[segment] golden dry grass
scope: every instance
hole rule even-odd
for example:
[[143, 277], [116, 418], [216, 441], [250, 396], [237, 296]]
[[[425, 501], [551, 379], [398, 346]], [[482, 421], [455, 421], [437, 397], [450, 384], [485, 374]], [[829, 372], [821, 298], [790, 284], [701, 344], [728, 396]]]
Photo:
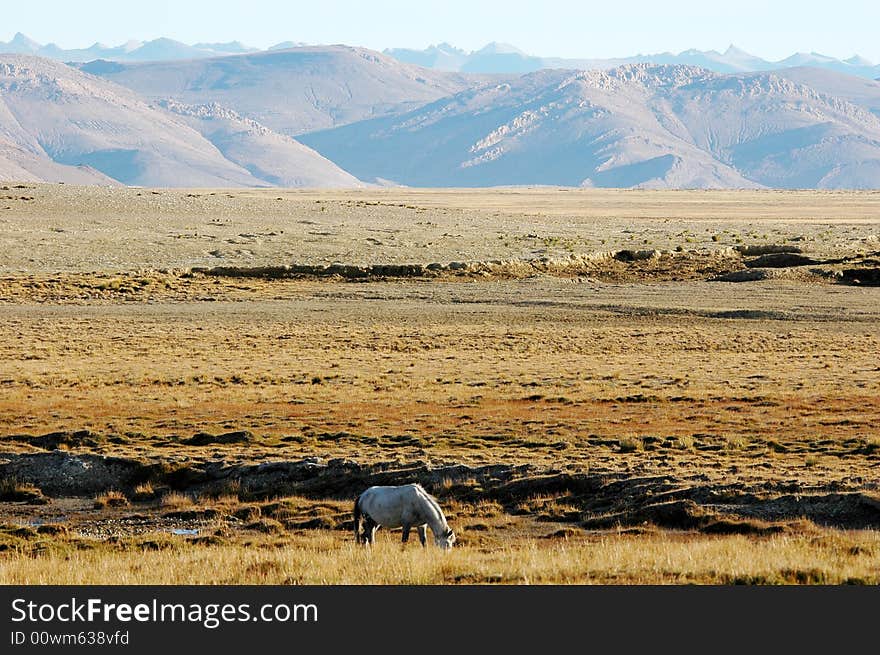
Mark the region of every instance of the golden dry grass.
[[160, 500], [160, 507], [167, 509], [178, 509], [192, 506], [194, 502], [191, 496], [177, 492], [170, 492], [163, 495]]
[[109, 507], [123, 507], [130, 504], [128, 499], [123, 492], [115, 490], [112, 490], [100, 493], [95, 497], [93, 505], [95, 509], [101, 509]]
[[719, 537], [668, 534], [608, 535], [551, 540], [535, 540], [483, 549], [462, 546], [446, 554], [434, 548], [423, 549], [411, 542], [406, 548], [397, 543], [398, 535], [382, 535], [371, 551], [333, 534], [317, 533], [284, 540], [265, 540], [247, 545], [203, 546], [180, 545], [159, 551], [68, 550], [38, 557], [17, 557], [0, 559], [0, 584], [86, 584], [98, 582], [118, 584], [457, 584], [480, 583], [535, 584], [880, 584], [880, 534], [869, 531], [815, 536], [801, 535], [755, 539], [741, 536]]
[[[206, 454], [205, 448], [188, 448], [179, 441], [201, 431], [251, 430], [257, 437], [247, 453], [291, 458], [318, 455], [364, 459], [451, 457], [468, 462], [564, 462], [584, 466], [654, 461], [648, 438], [676, 438], [679, 459], [689, 458], [712, 469], [743, 463], [771, 450], [779, 475], [802, 475], [804, 453], [837, 455], [872, 446], [880, 413], [878, 314], [871, 290], [771, 284], [724, 290], [712, 284], [638, 285], [588, 288], [565, 281], [544, 280], [530, 283], [440, 284], [295, 285], [296, 300], [211, 304], [209, 308], [189, 305], [95, 305], [76, 308], [19, 306], [8, 308], [0, 332], [3, 391], [0, 401], [0, 429], [8, 435], [88, 428], [103, 436], [96, 452], [142, 456], [162, 445], [162, 453]], [[739, 308], [792, 314], [791, 320], [712, 317]], [[820, 458], [812, 468], [819, 477], [828, 476], [838, 463]], [[212, 450], [237, 457], [240, 447], [218, 444]], [[847, 460], [850, 466], [872, 465], [858, 458]]]

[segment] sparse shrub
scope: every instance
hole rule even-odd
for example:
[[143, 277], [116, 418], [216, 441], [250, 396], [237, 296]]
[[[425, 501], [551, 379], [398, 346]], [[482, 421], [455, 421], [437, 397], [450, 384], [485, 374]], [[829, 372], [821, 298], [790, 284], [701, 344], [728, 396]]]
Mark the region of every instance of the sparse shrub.
[[745, 447], [747, 442], [745, 438], [739, 435], [727, 436], [725, 443], [725, 447], [729, 450], [737, 450], [741, 449]]
[[694, 448], [695, 441], [693, 436], [689, 435], [681, 435], [676, 438], [676, 444], [677, 448], [684, 450], [690, 450]]
[[214, 504], [222, 506], [236, 506], [239, 504], [240, 500], [237, 494], [221, 494], [223, 495], [212, 496], [212, 500]]
[[163, 496], [160, 502], [161, 507], [169, 509], [177, 509], [193, 505], [193, 500], [190, 496], [177, 492], [170, 492]]
[[133, 500], [137, 502], [143, 502], [152, 500], [156, 498], [157, 493], [150, 482], [146, 482], [135, 487], [132, 497]]
[[623, 437], [618, 442], [620, 452], [625, 453], [640, 451], [644, 449], [644, 445], [643, 440], [637, 437]]
[[115, 490], [110, 490], [96, 496], [93, 505], [95, 509], [101, 509], [111, 507], [123, 507], [130, 504], [127, 498], [122, 492]]

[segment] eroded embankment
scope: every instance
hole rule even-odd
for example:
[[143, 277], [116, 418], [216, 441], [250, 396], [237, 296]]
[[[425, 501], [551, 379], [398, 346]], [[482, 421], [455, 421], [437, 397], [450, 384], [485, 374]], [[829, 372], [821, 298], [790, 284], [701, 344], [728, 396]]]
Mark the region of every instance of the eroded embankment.
[[[877, 484], [865, 481], [836, 482], [818, 485], [773, 480], [719, 483], [678, 475], [641, 475], [623, 471], [597, 470], [581, 473], [542, 470], [532, 465], [432, 466], [424, 462], [363, 464], [347, 459], [304, 458], [300, 460], [241, 464], [217, 460], [190, 463], [56, 452], [0, 454], [0, 480], [6, 480], [4, 502], [17, 500], [36, 504], [50, 502], [47, 497], [91, 497], [112, 490], [133, 497], [137, 488], [148, 484], [155, 498], [170, 491], [209, 498], [234, 493], [244, 502], [296, 496], [315, 500], [350, 501], [370, 485], [418, 482], [441, 499], [474, 504], [489, 501], [500, 504], [509, 514], [530, 514], [539, 521], [562, 522], [588, 529], [604, 529], [648, 524], [663, 528], [697, 530], [708, 533], [767, 534], [799, 527], [805, 520], [824, 526], [849, 529], [880, 529], [880, 496]], [[31, 488], [30, 497], [13, 497], [11, 481]], [[344, 519], [335, 524], [322, 523], [316, 527], [348, 528]]]
[[342, 264], [196, 268], [83, 273], [67, 272], [41, 275], [13, 274], [0, 277], [0, 303], [52, 303], [182, 301], [245, 300], [261, 295], [282, 299], [286, 293], [280, 283], [347, 283], [413, 281], [437, 282], [522, 280], [541, 276], [585, 280], [596, 283], [636, 283], [697, 281], [748, 282], [774, 279], [805, 283], [880, 286], [880, 252], [863, 252], [832, 259], [804, 255], [794, 246], [767, 245], [692, 251], [620, 250], [558, 258], [417, 264], [378, 264], [363, 266]]
[[804, 255], [798, 246], [765, 245], [709, 250], [634, 250], [628, 249], [571, 255], [563, 258], [544, 257], [530, 260], [503, 260], [420, 264], [355, 266], [338, 263], [327, 265], [289, 265], [250, 267], [234, 267], [224, 266], [192, 269], [192, 273], [221, 278], [306, 279], [330, 279], [350, 281], [365, 281], [420, 278], [431, 279], [469, 278], [518, 279], [541, 275], [568, 277], [592, 277], [601, 281], [687, 280], [691, 279], [742, 282], [776, 278], [784, 278], [866, 285], [880, 285], [880, 252], [855, 254], [844, 258], [824, 259]]

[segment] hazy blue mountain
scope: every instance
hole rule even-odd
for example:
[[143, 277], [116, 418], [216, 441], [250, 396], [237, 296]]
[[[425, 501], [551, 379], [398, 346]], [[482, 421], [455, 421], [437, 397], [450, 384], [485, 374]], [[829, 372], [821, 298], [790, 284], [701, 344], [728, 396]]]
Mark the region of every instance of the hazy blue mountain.
[[0, 42], [0, 54], [31, 54], [66, 62], [86, 62], [98, 59], [128, 62], [191, 59], [197, 59], [252, 52], [257, 51], [236, 41], [228, 43], [202, 43], [191, 46], [171, 39], [161, 38], [147, 42], [133, 41], [117, 46], [108, 46], [98, 43], [87, 48], [77, 49], [64, 49], [54, 44], [41, 45], [18, 32], [9, 43]]
[[22, 54], [36, 54], [41, 47], [41, 45], [18, 31], [10, 42], [6, 43], [0, 42], [0, 51], [5, 53]]
[[221, 54], [242, 54], [260, 51], [259, 49], [248, 46], [238, 41], [232, 41], [224, 43], [198, 43], [193, 45], [193, 48], [200, 50]]
[[69, 184], [92, 185], [118, 185], [119, 183], [89, 166], [71, 166], [57, 163], [44, 154], [37, 153], [0, 136], [0, 180], [22, 182], [61, 182]]
[[545, 68], [542, 58], [532, 57], [513, 46], [506, 44], [493, 42], [481, 49], [470, 54], [460, 69], [464, 72], [497, 74], [506, 73], [526, 73]]
[[299, 139], [365, 181], [384, 179], [411, 186], [447, 186], [546, 185], [666, 188], [697, 187], [880, 188], [880, 120], [866, 109], [770, 73], [723, 75], [692, 66], [633, 64], [606, 71], [538, 71], [507, 83], [484, 85], [432, 103], [404, 115], [371, 120], [308, 135]]
[[[880, 188], [880, 83], [827, 68], [795, 67], [775, 71], [719, 73], [693, 65], [636, 63], [605, 70], [546, 69], [521, 75], [464, 74], [425, 69], [373, 51], [345, 46], [312, 46], [211, 58], [142, 63], [101, 60], [69, 65], [28, 54], [0, 55], [0, 177], [158, 186], [359, 186], [361, 181], [422, 186], [463, 186], [548, 185], [658, 188]], [[757, 66], [747, 53], [730, 48], [724, 53], [682, 53], [693, 60], [722, 60], [730, 67]], [[495, 43], [481, 51], [483, 57], [529, 58], [511, 46]], [[23, 36], [14, 40], [19, 48], [36, 47]], [[172, 50], [178, 45], [160, 40], [152, 44]], [[124, 47], [133, 52], [150, 44], [131, 43]]]
[[[814, 67], [872, 79], [880, 77], [880, 65], [876, 65], [862, 57], [855, 56], [845, 60], [841, 60], [815, 53], [799, 53], [778, 62], [769, 61], [750, 54], [732, 45], [724, 52], [689, 49], [678, 53], [667, 52], [651, 54], [639, 54], [628, 57], [605, 59], [577, 59], [529, 55], [510, 45], [493, 43], [469, 54], [446, 43], [423, 50], [401, 49], [387, 49], [386, 53], [403, 61], [427, 67], [445, 70], [481, 73], [523, 73], [552, 68], [577, 69], [608, 69], [628, 64], [643, 63], [675, 65], [679, 64], [699, 66], [720, 73], [754, 72], [794, 67]], [[456, 53], [454, 57], [438, 57], [440, 51]]]
[[131, 52], [125, 57], [99, 57], [105, 59], [117, 59], [127, 61], [140, 61], [183, 60], [197, 58], [201, 56], [213, 56], [214, 52], [204, 53], [197, 48], [171, 39], [160, 38], [145, 43], [139, 48]]
[[[627, 64], [640, 63], [697, 65], [720, 73], [751, 72], [796, 67], [815, 67], [872, 79], [880, 77], [880, 66], [858, 55], [842, 60], [817, 53], [797, 53], [776, 63], [750, 54], [732, 45], [724, 52], [689, 49], [678, 53], [667, 52], [606, 59], [590, 58], [565, 58], [530, 55], [511, 45], [493, 42], [476, 51], [468, 52], [447, 43], [432, 45], [422, 50], [409, 48], [388, 48], [384, 53], [402, 62], [442, 71], [490, 74], [521, 74], [549, 68], [582, 69], [608, 69]], [[135, 41], [116, 46], [108, 46], [98, 43], [82, 49], [64, 49], [54, 44], [43, 45], [18, 32], [8, 43], [0, 42], [0, 53], [32, 54], [68, 62], [87, 62], [97, 59], [124, 62], [162, 61], [205, 58], [259, 52], [259, 50], [236, 41], [225, 43], [200, 43], [189, 45], [165, 37], [144, 43]], [[304, 42], [286, 41], [270, 47], [268, 51], [307, 47]]]
[[314, 151], [288, 136], [279, 134], [251, 119], [247, 119], [234, 111], [214, 103], [203, 105], [185, 105], [172, 100], [168, 100], [158, 103], [161, 108], [177, 117], [204, 136], [222, 153], [225, 158], [247, 170], [257, 178], [281, 187], [348, 188], [364, 186], [360, 181]]
[[48, 59], [24, 55], [0, 55], [0, 136], [8, 145], [4, 153], [8, 165], [31, 171], [42, 179], [59, 179], [61, 172], [55, 165], [64, 165], [63, 174], [72, 173], [70, 166], [82, 172], [93, 169], [114, 180], [131, 185], [158, 186], [270, 186], [269, 182], [257, 178], [244, 168], [225, 158], [216, 147], [195, 130], [165, 112], [149, 106], [130, 90]]
[[777, 75], [810, 87], [822, 93], [837, 97], [867, 108], [876, 115], [880, 117], [880, 81], [867, 79], [830, 70], [807, 67], [800, 67], [773, 71]]
[[288, 41], [284, 41], [268, 48], [269, 51], [282, 50], [299, 47], [305, 47], [309, 45], [309, 44], [301, 42]]
[[185, 187], [283, 186], [288, 187], [358, 187], [364, 184], [310, 148], [215, 103], [193, 107], [170, 101], [150, 105], [130, 90], [53, 60], [26, 55], [0, 55], [0, 178], [102, 184], [116, 181], [131, 185]]
[[152, 100], [172, 99], [188, 105], [201, 105], [215, 102], [280, 133], [290, 136], [384, 115], [398, 114], [470, 87], [482, 79], [458, 73], [441, 72], [405, 64], [378, 52], [345, 46], [313, 46], [209, 59], [145, 63], [93, 62], [81, 66], [81, 70], [101, 76], [127, 87]]
[[402, 49], [386, 49], [384, 53], [400, 61], [428, 68], [447, 71], [460, 71], [467, 60], [468, 55], [465, 51], [445, 43], [433, 45], [424, 50]]

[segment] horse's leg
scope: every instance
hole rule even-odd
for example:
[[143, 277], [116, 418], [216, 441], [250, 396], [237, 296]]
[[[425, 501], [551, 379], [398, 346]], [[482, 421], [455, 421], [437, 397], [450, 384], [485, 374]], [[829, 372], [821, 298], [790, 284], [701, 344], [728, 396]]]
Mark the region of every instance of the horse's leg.
[[408, 542], [411, 525], [405, 523], [402, 527], [402, 543], [406, 543]]
[[378, 528], [378, 525], [371, 517], [367, 516], [365, 522], [363, 534], [363, 542], [367, 545], [372, 545], [375, 537], [375, 533]]
[[426, 537], [427, 529], [427, 524], [423, 524], [419, 526], [418, 525], [417, 530], [420, 542], [422, 547], [426, 547], [427, 543], [427, 535]]

